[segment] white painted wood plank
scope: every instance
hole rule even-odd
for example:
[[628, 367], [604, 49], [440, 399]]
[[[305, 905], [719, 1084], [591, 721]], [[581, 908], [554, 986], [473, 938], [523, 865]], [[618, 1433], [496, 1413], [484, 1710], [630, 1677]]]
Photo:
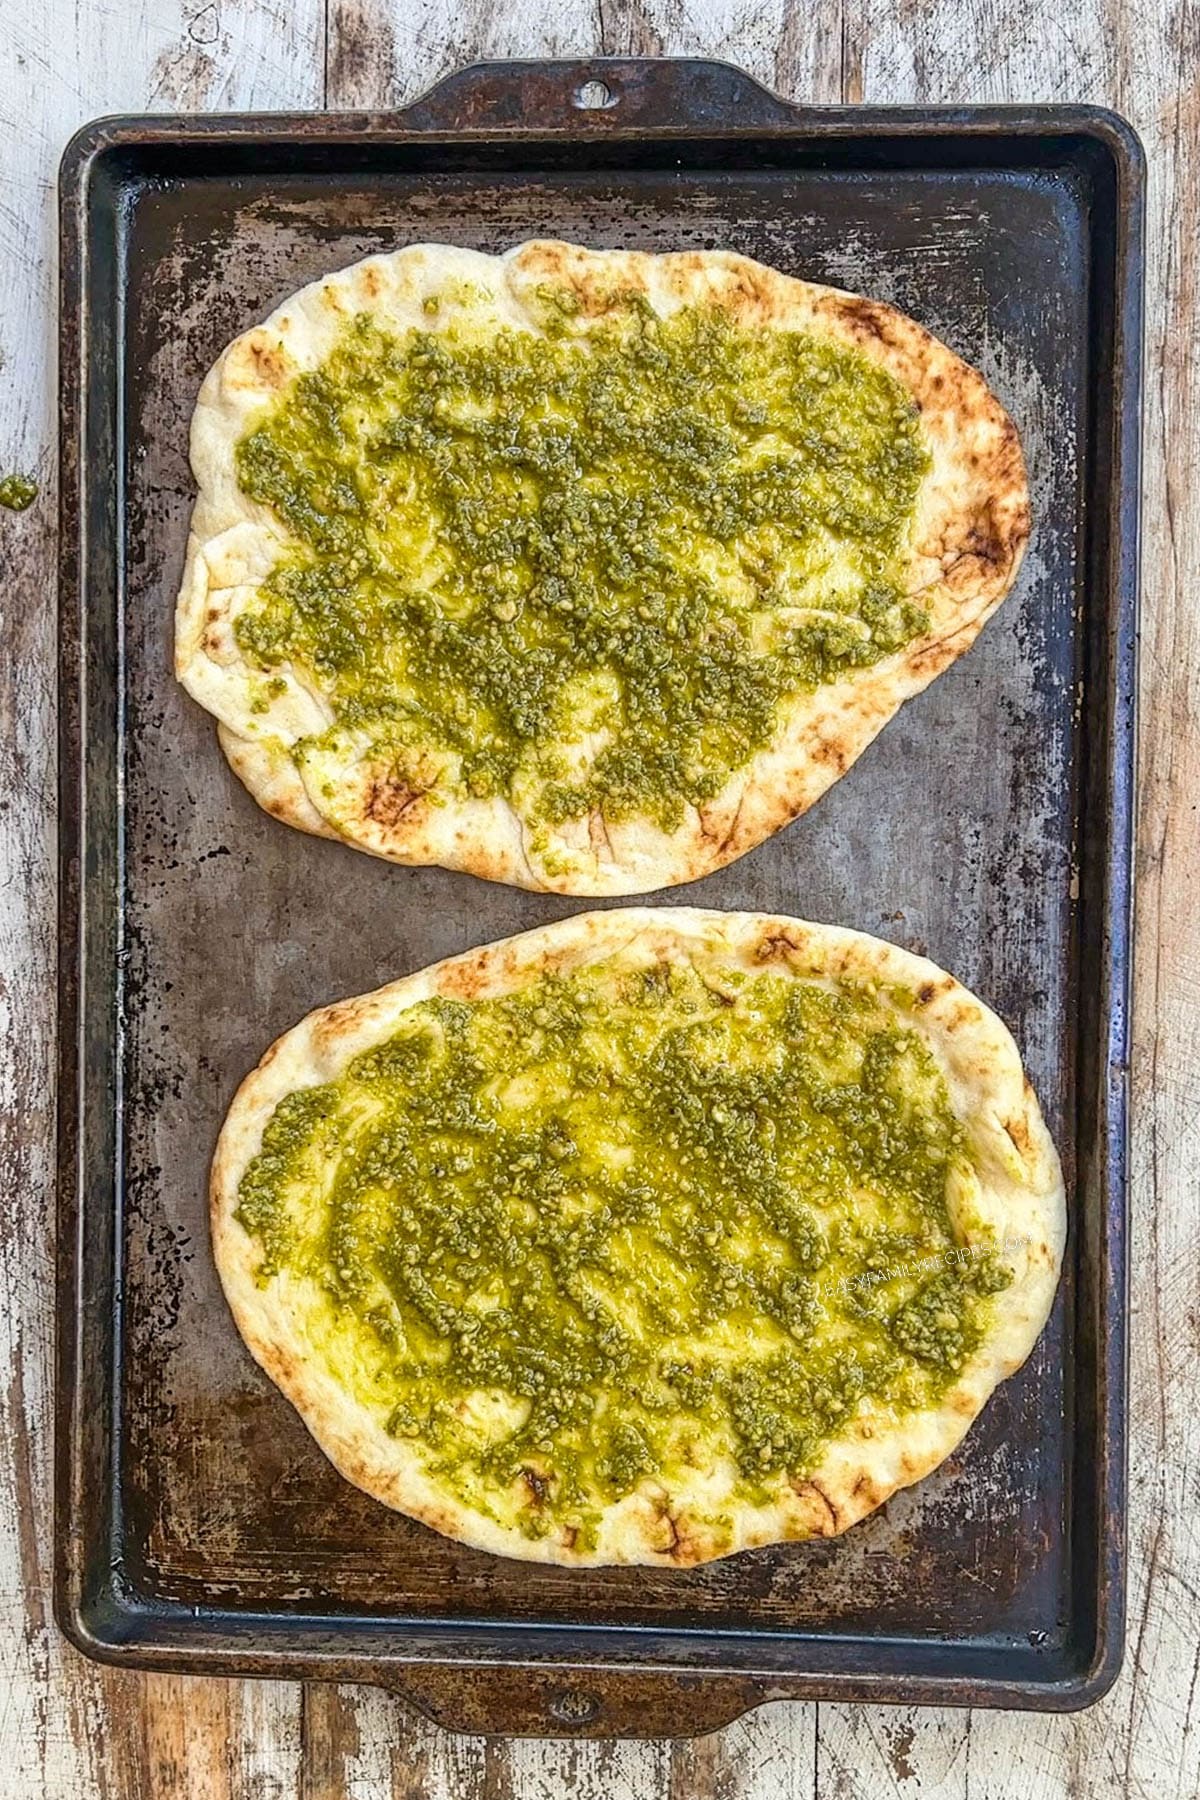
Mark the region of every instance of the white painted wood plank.
[[252, 1796], [257, 1800], [293, 1800], [299, 1786], [301, 1761], [301, 1690], [299, 1684], [273, 1681], [249, 1681], [230, 1684], [232, 1713], [231, 1752], [232, 1767], [231, 1792], [234, 1800]]
[[690, 1742], [683, 1741], [672, 1747], [670, 1800], [776, 1800], [821, 1800], [821, 1791], [815, 1785], [819, 1707], [810, 1704], [777, 1703], [760, 1707], [720, 1733]]
[[389, 0], [333, 0], [330, 21], [330, 105], [346, 107], [399, 105], [454, 68], [473, 60], [508, 57], [646, 54], [713, 56], [736, 62], [762, 81], [785, 88], [802, 100], [823, 101], [839, 98], [840, 48], [838, 0], [796, 6], [787, 0], [695, 0], [682, 8], [676, 0], [649, 0], [647, 5], [628, 4], [626, 0], [600, 0], [586, 15], [556, 0], [523, 0], [518, 7], [496, 0], [419, 0], [398, 7]]
[[929, 0], [915, 8], [882, 3], [878, 0], [846, 0], [844, 32], [848, 77], [859, 90], [852, 97], [876, 102], [954, 104], [1041, 100], [1095, 99], [1107, 88], [1115, 44], [1102, 0], [1064, 0], [1063, 4], [1030, 8], [1004, 0]]
[[667, 1792], [670, 1752], [665, 1743], [579, 1744], [526, 1740], [495, 1748], [495, 1782], [499, 1793], [517, 1800], [600, 1800], [650, 1800]]

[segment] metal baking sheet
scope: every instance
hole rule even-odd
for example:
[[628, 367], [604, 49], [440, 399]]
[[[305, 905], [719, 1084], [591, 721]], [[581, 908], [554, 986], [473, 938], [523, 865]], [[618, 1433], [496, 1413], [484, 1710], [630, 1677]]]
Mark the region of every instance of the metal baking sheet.
[[[466, 70], [395, 116], [112, 120], [85, 129], [63, 168], [61, 1183], [57, 1595], [59, 1622], [82, 1649], [123, 1665], [373, 1680], [411, 1698], [447, 1724], [476, 1730], [652, 1735], [708, 1730], [767, 1697], [812, 1696], [1073, 1708], [1104, 1692], [1121, 1660], [1124, 1579], [1125, 1113], [1129, 938], [1142, 170], [1136, 138], [1112, 115], [1082, 108], [929, 111], [792, 108], [723, 64], [650, 61], [492, 65]], [[904, 710], [813, 812], [731, 867], [662, 901], [789, 912], [866, 929], [933, 956], [998, 1009], [1020, 1042], [1067, 1169], [1072, 1231], [1058, 1304], [1036, 1350], [941, 1469], [839, 1540], [755, 1551], [690, 1572], [540, 1568], [465, 1549], [379, 1507], [340, 1479], [242, 1346], [224, 1305], [207, 1244], [205, 1181], [215, 1136], [237, 1082], [275, 1035], [313, 1007], [588, 903], [515, 891], [439, 870], [406, 871], [286, 829], [256, 808], [219, 755], [211, 722], [171, 679], [172, 612], [191, 503], [186, 431], [199, 380], [221, 347], [304, 282], [371, 252], [422, 239], [500, 250], [532, 234], [646, 249], [728, 246], [792, 272], [897, 302], [981, 368], [1017, 421], [1031, 470], [1036, 533], [1017, 588], [969, 654]]]

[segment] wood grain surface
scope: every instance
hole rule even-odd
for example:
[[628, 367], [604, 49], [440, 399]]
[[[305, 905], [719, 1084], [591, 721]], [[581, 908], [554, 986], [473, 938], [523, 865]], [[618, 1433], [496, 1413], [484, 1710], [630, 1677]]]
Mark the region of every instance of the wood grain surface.
[[[1200, 1369], [1200, 938], [1196, 926], [1200, 873], [1200, 266], [1200, 4], [1188, 0], [712, 0], [593, 0], [585, 10], [551, 0], [110, 0], [102, 5], [9, 2], [0, 68], [0, 470], [33, 473], [41, 494], [27, 513], [1, 514], [0, 1001], [4, 1054], [0, 1107], [0, 1357], [0, 1795], [5, 1800], [167, 1799], [286, 1800], [859, 1800], [1145, 1796], [1192, 1800], [1200, 1793]], [[54, 298], [54, 171], [65, 139], [87, 117], [121, 110], [391, 106], [459, 63], [479, 57], [601, 51], [720, 55], [803, 101], [1093, 101], [1118, 106], [1142, 133], [1150, 163], [1143, 660], [1133, 1256], [1130, 1635], [1125, 1670], [1108, 1698], [1074, 1717], [814, 1705], [768, 1707], [715, 1737], [677, 1745], [578, 1746], [452, 1738], [373, 1691], [121, 1675], [87, 1664], [57, 1637], [50, 1615], [53, 922]]]

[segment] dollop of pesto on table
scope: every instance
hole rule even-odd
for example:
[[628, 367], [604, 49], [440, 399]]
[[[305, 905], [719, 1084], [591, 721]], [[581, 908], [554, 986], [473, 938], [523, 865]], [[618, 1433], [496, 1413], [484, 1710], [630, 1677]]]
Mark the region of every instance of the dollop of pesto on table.
[[36, 498], [38, 491], [36, 483], [27, 477], [16, 472], [0, 478], [0, 506], [7, 510], [18, 512], [26, 510]]
[[908, 527], [928, 460], [911, 394], [887, 371], [850, 348], [800, 331], [745, 331], [718, 308], [688, 308], [664, 320], [635, 298], [583, 332], [562, 295], [544, 295], [547, 334], [458, 323], [390, 335], [360, 314], [319, 369], [298, 376], [235, 450], [240, 488], [284, 521], [293, 543], [234, 626], [243, 653], [263, 672], [289, 664], [330, 698], [335, 718], [401, 769], [432, 750], [437, 773], [414, 763], [415, 785], [509, 800], [526, 821], [555, 825], [599, 806], [610, 819], [646, 812], [670, 830], [773, 737], [790, 699], [896, 650], [927, 626], [927, 615], [904, 596]]
[[993, 1247], [965, 1248], [950, 1189], [966, 1194], [973, 1179], [965, 1138], [930, 1050], [893, 1007], [859, 989], [760, 973], [672, 964], [631, 972], [603, 962], [574, 976], [545, 978], [510, 997], [470, 1003], [438, 999], [412, 1006], [393, 1038], [355, 1058], [338, 1081], [294, 1092], [279, 1103], [240, 1185], [237, 1219], [262, 1244], [261, 1283], [291, 1270], [317, 1287], [310, 1340], [341, 1382], [398, 1437], [419, 1440], [435, 1476], [475, 1507], [539, 1535], [556, 1523], [573, 1525], [584, 1548], [601, 1506], [631, 1491], [642, 1477], [733, 1459], [737, 1493], [762, 1497], [772, 1477], [803, 1475], [868, 1396], [902, 1410], [934, 1402], [982, 1340], [993, 1295], [1012, 1278]]

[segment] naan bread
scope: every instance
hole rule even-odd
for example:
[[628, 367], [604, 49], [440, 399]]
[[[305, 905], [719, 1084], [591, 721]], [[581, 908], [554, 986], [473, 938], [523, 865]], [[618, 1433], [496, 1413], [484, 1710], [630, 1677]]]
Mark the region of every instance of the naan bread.
[[[788, 918], [682, 909], [629, 909], [579, 916], [461, 955], [370, 994], [316, 1011], [277, 1041], [239, 1090], [219, 1138], [210, 1184], [216, 1262], [239, 1330], [256, 1359], [297, 1408], [317, 1442], [345, 1477], [379, 1500], [462, 1542], [505, 1555], [565, 1564], [691, 1565], [752, 1546], [840, 1533], [940, 1464], [955, 1448], [999, 1381], [1021, 1366], [1038, 1337], [1053, 1302], [1067, 1227], [1060, 1165], [1010, 1034], [996, 1017], [956, 981], [927, 961], [863, 934]], [[652, 981], [695, 972], [711, 993], [736, 992], [741, 977], [779, 976], [786, 997], [800, 983], [868, 996], [926, 1047], [942, 1077], [974, 1175], [957, 1192], [954, 1256], [967, 1257], [995, 1245], [1012, 1280], [987, 1300], [987, 1329], [932, 1403], [908, 1412], [866, 1393], [809, 1468], [774, 1470], [748, 1498], [728, 1457], [690, 1453], [685, 1464], [648, 1470], [633, 1491], [600, 1509], [588, 1542], [562, 1523], [539, 1530], [536, 1513], [553, 1481], [553, 1461], [474, 1505], [438, 1474], [436, 1453], [421, 1437], [388, 1431], [388, 1401], [373, 1403], [371, 1358], [346, 1349], [316, 1271], [286, 1264], [265, 1272], [263, 1243], [238, 1221], [239, 1183], [262, 1148], [264, 1128], [285, 1097], [338, 1080], [352, 1060], [395, 1038], [410, 1010], [438, 996], [469, 1006], [518, 993], [546, 977], [596, 976]], [[813, 1053], [838, 1061], [837, 1043], [818, 1043]], [[477, 1406], [509, 1404], [503, 1397], [476, 1396]], [[333, 1179], [333, 1167], [318, 1159], [321, 1181]]]
[[[1015, 578], [1031, 526], [1026, 478], [1016, 430], [980, 376], [915, 322], [888, 305], [796, 280], [730, 252], [642, 255], [533, 241], [497, 258], [451, 247], [417, 245], [366, 260], [303, 289], [224, 352], [203, 383], [192, 426], [191, 459], [199, 490], [176, 617], [176, 671], [181, 682], [219, 721], [221, 746], [249, 791], [277, 818], [401, 863], [442, 865], [533, 889], [588, 895], [637, 893], [696, 879], [744, 854], [805, 810], [846, 770], [899, 707], [968, 648]], [[375, 752], [360, 730], [337, 730], [327, 685], [286, 663], [268, 686], [240, 649], [234, 623], [289, 548], [289, 532], [274, 510], [247, 497], [238, 482], [234, 449], [298, 375], [324, 363], [349, 320], [367, 315], [389, 333], [451, 331], [464, 320], [526, 333], [542, 331], [547, 293], [570, 303], [573, 331], [588, 332], [634, 293], [662, 319], [701, 303], [753, 332], [802, 332], [846, 346], [889, 371], [913, 397], [929, 459], [911, 524], [906, 591], [925, 610], [929, 626], [897, 650], [784, 702], [772, 736], [708, 798], [688, 805], [676, 829], [647, 814], [601, 808], [535, 829], [504, 794], [467, 792], [440, 754], [416, 774]]]

